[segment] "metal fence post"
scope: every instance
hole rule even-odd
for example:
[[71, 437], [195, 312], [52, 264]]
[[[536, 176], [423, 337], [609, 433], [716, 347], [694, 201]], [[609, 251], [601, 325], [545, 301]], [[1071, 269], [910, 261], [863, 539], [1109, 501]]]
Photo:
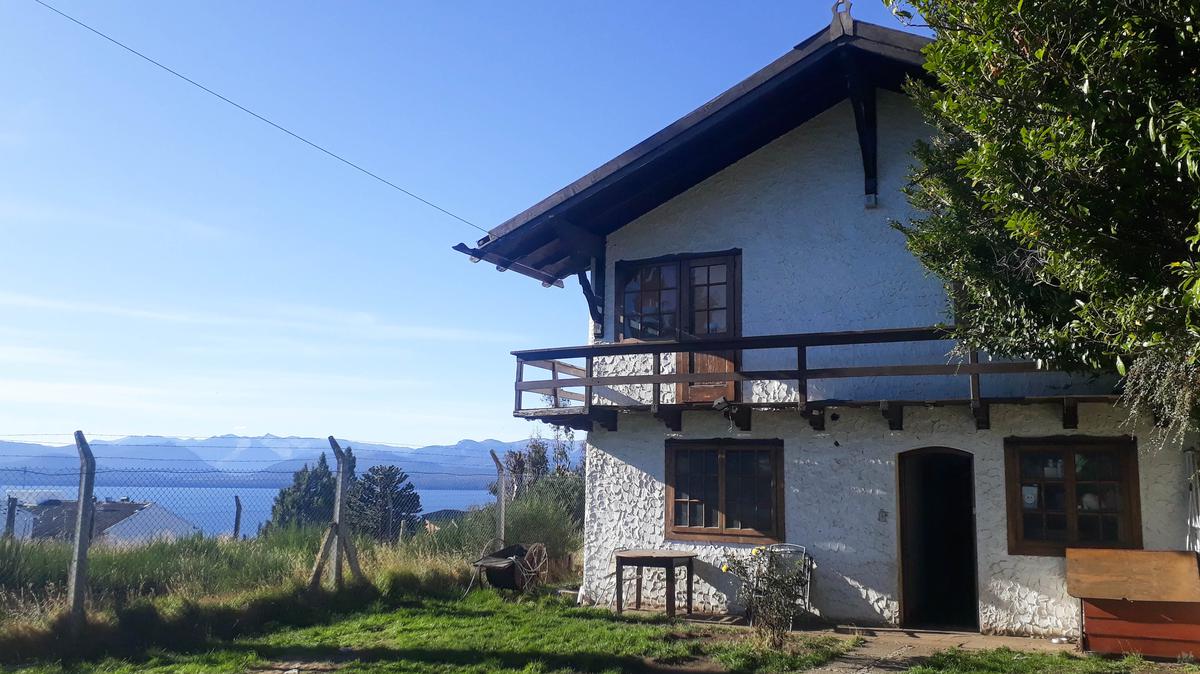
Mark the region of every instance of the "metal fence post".
[[232, 540], [238, 540], [240, 537], [242, 513], [242, 504], [239, 496], [235, 494], [234, 496], [235, 506], [235, 515], [234, 526], [232, 536]]
[[18, 505], [18, 501], [16, 497], [9, 496], [7, 499], [7, 507], [4, 534], [4, 538], [13, 538], [15, 529], [15, 518]]
[[503, 542], [505, 541], [506, 517], [506, 507], [505, 500], [507, 488], [506, 472], [503, 465], [494, 450], [489, 450], [491, 457], [495, 464], [498, 476], [497, 485], [497, 503], [498, 515], [497, 530], [498, 534], [497, 538]]
[[94, 456], [82, 431], [76, 431], [74, 435], [80, 460], [80, 477], [74, 536], [74, 548], [69, 570], [68, 591], [68, 600], [72, 629], [78, 631], [82, 626], [85, 618], [84, 603], [87, 585], [87, 556], [90, 543], [94, 513], [93, 495], [96, 466]]

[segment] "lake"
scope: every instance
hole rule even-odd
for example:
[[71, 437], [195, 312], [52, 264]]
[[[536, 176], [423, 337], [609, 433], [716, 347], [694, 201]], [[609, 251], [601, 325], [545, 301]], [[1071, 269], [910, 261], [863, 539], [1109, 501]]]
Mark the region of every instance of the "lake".
[[[199, 527], [209, 536], [232, 533], [235, 513], [234, 495], [238, 496], [242, 503], [242, 533], [249, 535], [255, 534], [259, 526], [270, 518], [271, 507], [278, 489], [269, 488], [185, 487], [95, 486], [94, 491], [98, 499], [120, 499], [126, 497], [135, 501], [152, 501]], [[424, 513], [447, 509], [465, 510], [471, 506], [485, 505], [494, 501], [494, 496], [486, 490], [420, 490], [420, 495]], [[36, 494], [38, 499], [51, 498], [76, 499], [77, 488], [56, 486], [0, 485], [0, 495], [6, 496], [10, 491], [24, 500], [29, 495]], [[3, 517], [4, 503], [0, 501], [0, 517]]]

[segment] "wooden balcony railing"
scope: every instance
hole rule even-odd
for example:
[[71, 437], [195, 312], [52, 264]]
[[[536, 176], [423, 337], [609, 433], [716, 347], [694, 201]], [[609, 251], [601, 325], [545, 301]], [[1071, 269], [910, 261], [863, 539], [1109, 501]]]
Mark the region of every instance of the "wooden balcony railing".
[[[664, 398], [663, 385], [733, 382], [776, 381], [795, 385], [795, 394], [790, 400], [728, 401], [743, 409], [793, 407], [803, 411], [856, 401], [809, 400], [809, 382], [816, 380], [910, 376], [964, 378], [963, 395], [944, 398], [935, 402], [970, 404], [981, 427], [987, 427], [987, 402], [980, 395], [980, 375], [1046, 372], [1034, 362], [980, 362], [976, 353], [970, 352], [962, 361], [925, 364], [896, 364], [831, 367], [808, 367], [810, 348], [821, 347], [950, 341], [948, 329], [939, 327], [912, 328], [758, 336], [727, 339], [655, 342], [632, 342], [514, 351], [517, 362], [514, 415], [567, 424], [573, 416], [602, 421], [616, 410], [646, 409], [656, 413], [713, 406], [709, 403], [699, 404]], [[734, 352], [741, 354], [768, 351], [793, 350], [795, 367], [757, 370], [737, 368], [727, 372], [663, 372], [664, 354]], [[649, 355], [648, 374], [595, 374], [598, 366], [608, 366], [624, 357]], [[904, 404], [929, 404], [933, 401], [891, 401], [895, 406], [889, 414], [887, 400], [872, 400], [869, 404], [879, 403], [890, 420]], [[1067, 405], [1082, 400], [1111, 400], [1111, 396], [1076, 396], [1071, 402], [1059, 395], [1051, 398], [1064, 401], [1064, 423], [1067, 418]], [[619, 387], [641, 387], [643, 399], [635, 399], [618, 391]], [[525, 394], [540, 395], [545, 403], [540, 406], [526, 406]], [[527, 367], [550, 373], [526, 380]], [[954, 347], [948, 343], [946, 353]]]

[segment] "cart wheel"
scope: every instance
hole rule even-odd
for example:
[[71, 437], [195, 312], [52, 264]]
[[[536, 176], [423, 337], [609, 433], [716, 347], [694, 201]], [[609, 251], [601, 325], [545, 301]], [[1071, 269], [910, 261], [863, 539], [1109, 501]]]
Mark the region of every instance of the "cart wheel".
[[543, 543], [534, 543], [528, 549], [521, 566], [524, 577], [524, 591], [529, 592], [545, 581], [548, 564], [548, 553]]
[[480, 552], [479, 557], [481, 558], [486, 557], [504, 548], [506, 544], [504, 540], [499, 538], [492, 538], [484, 545]]

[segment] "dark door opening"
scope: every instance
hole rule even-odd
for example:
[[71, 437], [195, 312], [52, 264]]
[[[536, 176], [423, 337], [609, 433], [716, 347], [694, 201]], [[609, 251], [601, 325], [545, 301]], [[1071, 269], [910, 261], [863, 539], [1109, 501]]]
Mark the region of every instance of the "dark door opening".
[[973, 476], [973, 456], [964, 452], [946, 448], [925, 448], [904, 453], [899, 456], [900, 542], [902, 582], [902, 620], [906, 627], [933, 627], [976, 630], [978, 626], [977, 584]]

